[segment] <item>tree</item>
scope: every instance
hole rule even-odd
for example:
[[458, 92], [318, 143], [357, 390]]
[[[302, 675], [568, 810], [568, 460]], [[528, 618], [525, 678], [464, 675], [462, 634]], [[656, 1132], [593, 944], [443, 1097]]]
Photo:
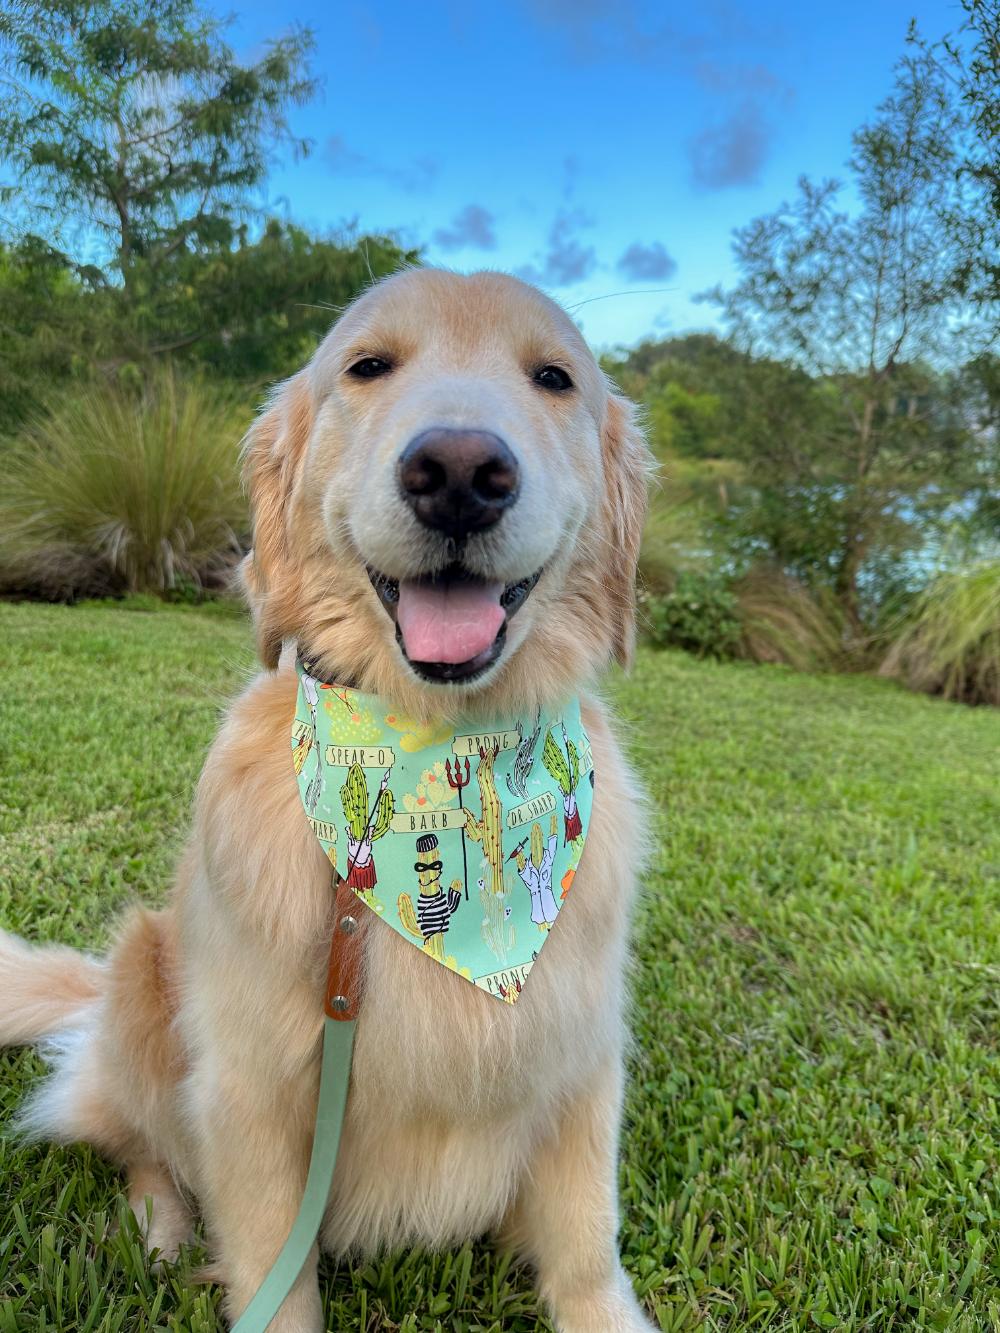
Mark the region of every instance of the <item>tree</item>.
[[[159, 348], [136, 349], [133, 326], [126, 321], [122, 286], [89, 277], [58, 252], [34, 237], [0, 247], [0, 434], [13, 431], [59, 389], [82, 387], [96, 377], [117, 379], [139, 388], [156, 380], [156, 364], [166, 361], [253, 388], [293, 373], [312, 353], [340, 309], [371, 281], [419, 258], [384, 237], [319, 239], [292, 225], [270, 219], [255, 240], [243, 228], [235, 246], [210, 253], [180, 253], [169, 266], [173, 299], [160, 310]], [[201, 328], [201, 337], [185, 343], [179, 334], [190, 328]]]
[[214, 374], [258, 384], [289, 373], [312, 352], [338, 307], [349, 302], [367, 282], [419, 258], [387, 237], [321, 238], [262, 214], [262, 189], [270, 162], [281, 147], [304, 151], [289, 129], [288, 112], [316, 86], [307, 71], [312, 38], [302, 31], [272, 42], [256, 63], [240, 64], [223, 41], [224, 25], [187, 0], [18, 0], [0, 13], [0, 150], [16, 176], [3, 193], [9, 207], [7, 244], [0, 254], [0, 347], [12, 388], [0, 408], [0, 426], [17, 425], [38, 388], [98, 372], [141, 384], [164, 357], [206, 368]]
[[647, 586], [656, 589], [671, 583], [681, 569], [715, 562], [733, 574], [762, 559], [806, 580], [828, 563], [828, 552], [840, 537], [831, 533], [820, 492], [805, 461], [816, 455], [831, 426], [830, 396], [823, 384], [799, 367], [751, 354], [712, 334], [694, 334], [655, 343], [647, 341], [617, 361], [606, 360], [605, 367], [629, 394], [642, 401], [653, 447], [665, 475], [662, 492], [654, 492], [643, 550], [642, 572]]
[[[973, 302], [996, 312], [1000, 295], [1000, 0], [961, 0], [966, 19], [956, 32], [932, 47], [920, 35], [914, 24], [909, 40], [925, 60], [931, 61], [953, 90], [960, 117], [958, 155], [960, 193], [946, 216], [950, 232], [957, 237], [966, 260], [961, 274], [965, 291]], [[994, 314], [994, 334], [1000, 334], [1000, 323]]]
[[14, 245], [0, 245], [0, 433], [9, 429], [28, 415], [53, 384], [86, 374], [87, 361], [81, 350], [96, 336], [95, 306], [101, 300], [63, 256], [33, 237]]
[[968, 520], [967, 527], [974, 545], [990, 547], [995, 551], [1000, 543], [1000, 358], [993, 351], [978, 354], [955, 375], [955, 395], [976, 447], [970, 452], [963, 506]]
[[186, 292], [175, 276], [200, 258], [227, 253], [260, 203], [260, 189], [275, 152], [283, 145], [302, 152], [307, 145], [292, 138], [288, 110], [311, 95], [316, 83], [307, 73], [312, 36], [303, 30], [271, 42], [258, 62], [241, 65], [223, 40], [223, 25], [187, 0], [16, 0], [0, 13], [0, 43], [5, 65], [0, 81], [0, 151], [15, 173], [3, 194], [21, 234], [37, 233], [85, 277], [121, 289], [122, 355], [139, 358], [195, 343], [208, 331], [186, 302], [185, 320], [176, 316]]
[[177, 330], [194, 325], [201, 310], [212, 311], [214, 330], [182, 352], [184, 358], [205, 369], [214, 377], [262, 382], [292, 374], [311, 354], [340, 310], [354, 299], [367, 283], [419, 259], [418, 251], [403, 250], [388, 236], [366, 236], [337, 240], [313, 236], [291, 224], [269, 218], [256, 240], [243, 231], [235, 247], [207, 256], [195, 256], [178, 267], [184, 294], [174, 311]]
[[734, 248], [741, 279], [732, 290], [711, 292], [740, 346], [806, 372], [821, 389], [827, 412], [817, 420], [822, 429], [778, 442], [770, 454], [749, 463], [767, 509], [785, 512], [814, 546], [823, 532], [827, 549], [806, 552], [814, 576], [830, 579], [853, 630], [862, 630], [861, 577], [866, 560], [918, 538], [913, 506], [938, 491], [953, 457], [932, 428], [933, 362], [946, 360], [964, 309], [958, 276], [965, 258], [942, 232], [942, 214], [955, 200], [959, 116], [952, 93], [935, 62], [919, 52], [899, 62], [894, 88], [871, 122], [855, 133], [849, 174], [861, 206], [851, 212], [841, 204], [842, 186], [801, 180], [797, 201], [737, 231]]

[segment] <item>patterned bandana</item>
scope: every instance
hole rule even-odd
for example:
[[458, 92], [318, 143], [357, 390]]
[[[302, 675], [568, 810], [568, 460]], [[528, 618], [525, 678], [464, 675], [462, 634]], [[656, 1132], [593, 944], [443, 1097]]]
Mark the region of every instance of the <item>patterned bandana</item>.
[[400, 935], [428, 956], [501, 1000], [514, 1003], [568, 893], [583, 850], [593, 800], [593, 760], [576, 698], [559, 712], [506, 720], [489, 728], [417, 722], [396, 712], [378, 697], [323, 682], [300, 659], [297, 703], [291, 738], [293, 762], [305, 815], [331, 862], [362, 901]]

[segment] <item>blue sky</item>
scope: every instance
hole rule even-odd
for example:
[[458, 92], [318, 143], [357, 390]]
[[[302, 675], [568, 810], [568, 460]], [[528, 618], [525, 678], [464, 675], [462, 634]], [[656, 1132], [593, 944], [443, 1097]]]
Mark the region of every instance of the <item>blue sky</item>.
[[229, 40], [246, 56], [294, 22], [314, 29], [322, 94], [292, 116], [295, 131], [315, 141], [308, 158], [276, 168], [269, 183], [272, 204], [313, 229], [392, 230], [408, 243], [424, 245], [428, 260], [461, 269], [502, 268], [531, 277], [572, 309], [591, 342], [602, 347], [714, 323], [711, 309], [692, 300], [700, 290], [732, 279], [730, 241], [732, 229], [793, 195], [798, 175], [841, 176], [853, 130], [886, 94], [912, 16], [934, 38], [960, 23], [959, 5], [938, 0], [840, 0], [834, 5], [796, 5], [784, 0], [650, 4], [635, 0], [509, 0], [505, 3], [388, 0], [377, 7], [306, 0], [252, 0], [237, 9]]

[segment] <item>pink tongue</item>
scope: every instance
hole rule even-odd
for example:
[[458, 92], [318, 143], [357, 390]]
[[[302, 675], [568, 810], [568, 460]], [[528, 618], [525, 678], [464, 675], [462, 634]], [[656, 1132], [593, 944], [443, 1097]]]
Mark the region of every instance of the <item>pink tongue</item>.
[[458, 664], [472, 659], [490, 647], [504, 622], [505, 614], [500, 602], [504, 584], [498, 582], [488, 584], [464, 581], [447, 584], [410, 581], [400, 582], [397, 618], [407, 656], [413, 661]]

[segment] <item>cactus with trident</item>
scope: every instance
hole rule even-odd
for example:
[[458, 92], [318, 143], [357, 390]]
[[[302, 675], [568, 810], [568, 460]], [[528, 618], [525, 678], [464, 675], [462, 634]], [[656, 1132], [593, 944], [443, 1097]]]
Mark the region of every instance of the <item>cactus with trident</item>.
[[[458, 793], [459, 808], [464, 811], [463, 798], [463, 788], [469, 784], [471, 777], [471, 766], [467, 756], [465, 760], [465, 773], [462, 777], [460, 761], [456, 756], [453, 775], [450, 759], [445, 762], [446, 775], [449, 786]], [[463, 818], [461, 832], [463, 860], [463, 883], [466, 902], [469, 898], [465, 823]]]

